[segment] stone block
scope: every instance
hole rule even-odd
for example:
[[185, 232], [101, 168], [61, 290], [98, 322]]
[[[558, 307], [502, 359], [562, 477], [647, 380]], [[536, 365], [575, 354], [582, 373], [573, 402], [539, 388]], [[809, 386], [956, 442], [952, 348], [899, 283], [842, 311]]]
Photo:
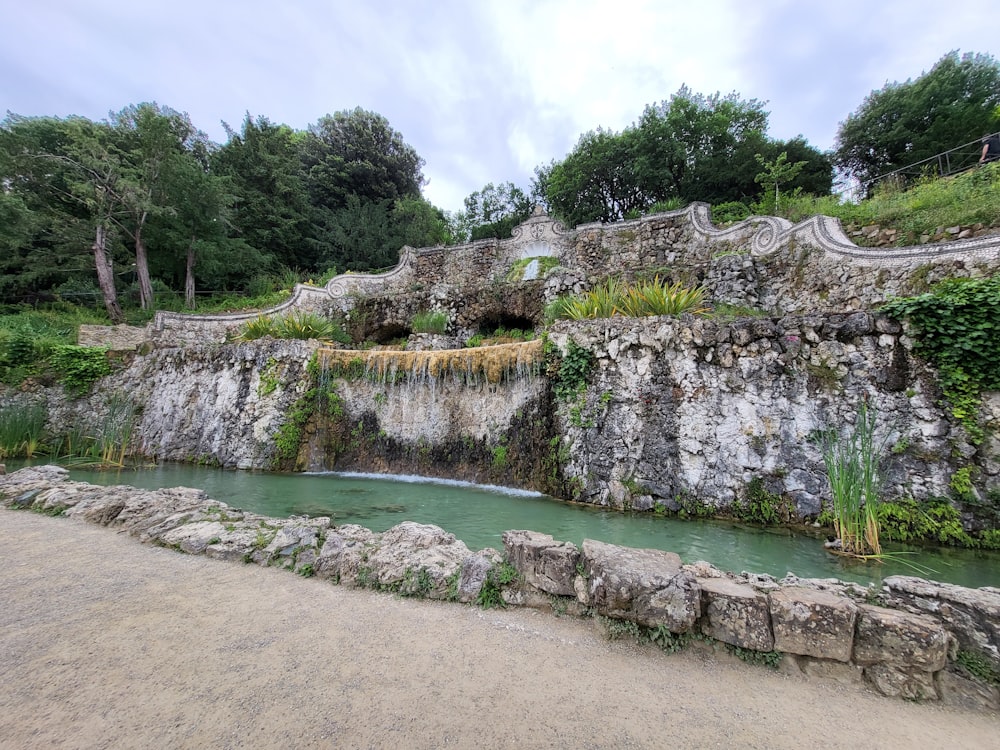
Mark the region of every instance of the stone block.
[[769, 605], [767, 595], [756, 591], [751, 587], [737, 583], [727, 578], [710, 578], [697, 580], [702, 593], [701, 605], [703, 613], [702, 634], [735, 646], [761, 651], [771, 651], [775, 645], [771, 627]]
[[511, 530], [503, 533], [502, 538], [508, 561], [514, 566], [523, 577], [526, 583], [544, 592], [560, 596], [575, 596], [574, 584], [580, 555], [578, 548], [573, 543], [556, 541], [551, 535], [522, 530]]
[[867, 681], [879, 692], [889, 697], [895, 697], [913, 700], [937, 700], [938, 696], [933, 674], [917, 669], [896, 668], [885, 664], [877, 664], [864, 668], [864, 674]]
[[982, 683], [951, 672], [942, 671], [937, 674], [937, 685], [939, 696], [942, 702], [949, 705], [977, 711], [1000, 711], [1000, 689], [996, 686]]
[[949, 638], [947, 631], [931, 617], [919, 615], [862, 604], [859, 611], [854, 649], [854, 662], [864, 666], [881, 663], [897, 667], [911, 667], [930, 672], [938, 671], [944, 668], [947, 658]]
[[701, 614], [701, 594], [695, 577], [683, 570], [679, 556], [673, 553], [657, 550], [627, 548], [588, 539], [581, 545], [585, 584], [578, 593], [581, 603], [594, 608], [601, 615], [635, 622], [648, 627], [665, 626], [674, 633], [688, 632]]
[[799, 657], [798, 664], [801, 672], [810, 677], [832, 680], [844, 685], [860, 685], [864, 680], [863, 668], [857, 665], [824, 659], [819, 659], [808, 657]]
[[857, 606], [849, 599], [828, 592], [796, 587], [785, 587], [769, 593], [771, 620], [776, 650], [785, 652], [846, 662], [850, 660], [852, 655]]

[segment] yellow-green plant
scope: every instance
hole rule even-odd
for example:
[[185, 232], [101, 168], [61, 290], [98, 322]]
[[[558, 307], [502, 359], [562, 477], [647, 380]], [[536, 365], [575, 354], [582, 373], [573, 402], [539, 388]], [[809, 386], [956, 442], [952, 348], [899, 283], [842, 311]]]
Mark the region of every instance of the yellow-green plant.
[[433, 334], [443, 334], [447, 330], [448, 322], [448, 315], [442, 311], [422, 311], [415, 314], [411, 322], [411, 328], [414, 333]]
[[627, 288], [619, 306], [622, 315], [634, 317], [669, 315], [679, 315], [683, 313], [703, 314], [709, 310], [704, 304], [705, 289], [701, 287], [693, 288], [684, 287], [680, 282], [669, 284], [657, 277], [652, 280], [643, 282]]

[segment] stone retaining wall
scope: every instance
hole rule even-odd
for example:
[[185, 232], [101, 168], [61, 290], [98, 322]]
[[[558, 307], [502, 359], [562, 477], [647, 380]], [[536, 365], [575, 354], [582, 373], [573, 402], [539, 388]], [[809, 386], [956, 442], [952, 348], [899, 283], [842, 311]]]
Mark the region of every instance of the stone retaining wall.
[[[561, 293], [584, 290], [609, 275], [631, 276], [655, 273], [667, 278], [705, 286], [712, 301], [760, 308], [772, 314], [806, 314], [818, 311], [841, 312], [873, 308], [892, 295], [901, 296], [925, 291], [931, 283], [944, 277], [989, 275], [1000, 270], [1000, 234], [974, 236], [943, 243], [887, 248], [862, 248], [852, 243], [835, 218], [816, 216], [793, 225], [782, 218], [755, 216], [724, 229], [713, 226], [709, 205], [696, 202], [685, 209], [612, 224], [584, 224], [571, 231], [539, 212], [514, 229], [510, 240], [486, 240], [453, 247], [403, 248], [398, 266], [383, 274], [341, 274], [322, 287], [298, 284], [287, 302], [260, 312], [217, 315], [189, 315], [159, 311], [146, 331], [146, 339], [159, 346], [224, 342], [253, 317], [306, 310], [328, 315], [349, 313], [364, 299], [391, 316], [393, 304], [405, 299], [423, 307], [446, 311], [465, 310], [464, 301], [489, 289], [502, 297], [529, 278], [510, 276], [517, 260], [549, 256], [558, 259], [559, 268], [551, 273], [536, 305], [521, 303], [520, 307], [540, 312], [542, 303]], [[475, 314], [454, 317], [452, 333], [468, 333], [476, 322]], [[388, 325], [389, 320], [375, 320], [373, 326]]]
[[[934, 373], [911, 353], [912, 342], [894, 320], [858, 311], [852, 314], [754, 318], [725, 323], [690, 316], [635, 319], [620, 318], [558, 323], [549, 330], [550, 340], [566, 352], [570, 341], [593, 354], [595, 364], [588, 386], [575, 398], [560, 404], [557, 423], [569, 453], [566, 475], [577, 483], [579, 500], [618, 508], [648, 510], [657, 505], [676, 512], [691, 498], [722, 508], [743, 500], [750, 481], [759, 479], [767, 491], [792, 499], [797, 516], [815, 518], [828, 491], [820, 437], [829, 432], [846, 435], [864, 398], [878, 414], [878, 437], [885, 440], [887, 472], [886, 498], [948, 496], [950, 476], [963, 465], [977, 466], [976, 485], [980, 493], [1000, 486], [1000, 445], [995, 434], [980, 445], [973, 445], [942, 405]], [[985, 422], [1000, 422], [1000, 394], [987, 395]]]
[[[635, 634], [649, 633], [652, 640], [672, 649], [695, 637], [713, 648], [727, 646], [763, 661], [782, 660], [783, 668], [854, 683], [866, 682], [884, 695], [917, 700], [936, 700], [984, 711], [1000, 711], [1000, 588], [969, 589], [906, 577], [889, 577], [881, 590], [827, 580], [775, 580], [768, 576], [723, 573], [705, 562], [685, 564], [671, 552], [633, 549], [586, 539], [581, 548], [532, 531], [504, 532], [505, 559], [494, 549], [475, 552], [441, 528], [406, 521], [381, 534], [354, 525], [334, 526], [328, 518], [273, 519], [235, 509], [207, 497], [203, 491], [184, 488], [145, 491], [127, 487], [102, 487], [67, 481], [67, 470], [45, 465], [0, 477], [0, 505], [80, 519], [124, 531], [144, 542], [224, 560], [275, 566], [344, 584], [413, 596], [469, 602], [518, 604], [605, 618], [607, 622], [631, 623]], [[972, 662], [985, 666], [978, 677], [965, 667]], [[496, 572], [513, 565], [515, 580]]]

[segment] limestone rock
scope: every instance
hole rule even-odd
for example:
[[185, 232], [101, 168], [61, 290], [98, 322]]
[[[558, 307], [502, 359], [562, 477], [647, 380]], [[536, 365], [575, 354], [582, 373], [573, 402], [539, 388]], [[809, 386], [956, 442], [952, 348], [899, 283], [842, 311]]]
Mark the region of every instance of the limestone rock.
[[346, 524], [328, 532], [315, 565], [317, 577], [331, 578], [338, 582], [344, 577], [352, 580], [359, 567], [366, 562], [379, 537], [375, 532], [357, 525]]
[[847, 662], [851, 659], [857, 607], [853, 601], [830, 593], [806, 588], [787, 587], [769, 593], [769, 598], [775, 650], [802, 655], [826, 658]]
[[864, 668], [865, 679], [879, 692], [889, 697], [897, 697], [912, 700], [936, 700], [938, 696], [933, 677], [931, 673], [917, 669], [907, 669], [897, 668], [884, 664], [877, 664]]
[[627, 548], [588, 539], [582, 545], [583, 576], [586, 580], [581, 601], [607, 617], [628, 620], [650, 627], [664, 625], [673, 632], [680, 633], [689, 631], [701, 613], [700, 590], [695, 578], [689, 573], [682, 570], [680, 557], [673, 553], [656, 550]]
[[497, 551], [491, 548], [487, 548], [471, 555], [463, 560], [456, 593], [458, 601], [465, 603], [474, 601], [478, 596], [490, 570], [501, 561], [501, 556]]
[[887, 605], [893, 608], [933, 615], [940, 620], [958, 641], [960, 648], [981, 653], [990, 659], [995, 669], [1000, 670], [1000, 590], [986, 588], [974, 589], [907, 576], [889, 576], [883, 582], [887, 595]]
[[697, 579], [702, 592], [702, 609], [704, 614], [702, 633], [707, 636], [738, 647], [762, 651], [771, 651], [774, 647], [774, 639], [771, 629], [769, 605], [767, 595], [756, 591], [751, 587], [739, 584], [727, 578]]
[[937, 674], [937, 686], [940, 699], [945, 704], [978, 711], [1000, 711], [1000, 688], [993, 685], [987, 685], [948, 671], [942, 671]]
[[930, 617], [860, 604], [854, 650], [854, 662], [861, 665], [883, 663], [898, 667], [910, 667], [930, 672], [943, 669], [947, 660], [949, 638], [946, 630]]
[[801, 671], [808, 676], [832, 680], [844, 685], [860, 685], [863, 681], [863, 668], [859, 666], [842, 662], [808, 657], [798, 657], [798, 664]]
[[219, 521], [203, 521], [183, 525], [168, 531], [159, 538], [164, 545], [175, 547], [189, 554], [203, 554], [211, 541], [219, 539], [226, 529]]
[[507, 558], [523, 577], [526, 583], [547, 593], [562, 596], [575, 596], [574, 586], [580, 554], [578, 548], [573, 543], [556, 541], [551, 535], [531, 531], [511, 530], [503, 533], [502, 538]]
[[451, 576], [460, 573], [463, 562], [471, 553], [467, 546], [449, 533], [436, 526], [408, 521], [397, 525], [383, 533], [365, 563], [360, 564], [354, 577], [357, 585], [360, 571], [365, 567], [364, 578], [368, 587], [392, 590], [403, 594], [445, 599], [448, 595]]

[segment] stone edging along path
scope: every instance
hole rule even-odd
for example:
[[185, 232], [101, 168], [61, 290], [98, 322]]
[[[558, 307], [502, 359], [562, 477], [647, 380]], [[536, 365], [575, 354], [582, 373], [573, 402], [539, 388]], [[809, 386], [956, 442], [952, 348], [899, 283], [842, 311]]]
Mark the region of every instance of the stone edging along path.
[[0, 506], [75, 518], [124, 531], [142, 541], [219, 559], [275, 566], [349, 585], [435, 599], [548, 608], [557, 613], [600, 616], [612, 635], [632, 634], [673, 650], [693, 638], [733, 649], [739, 656], [846, 682], [867, 683], [885, 695], [918, 700], [934, 700], [984, 711], [1000, 711], [1000, 588], [972, 589], [905, 576], [887, 577], [881, 590], [838, 581], [725, 573], [704, 562], [686, 565], [673, 553], [622, 547], [588, 539], [579, 547], [533, 531], [508, 531], [503, 534], [504, 554], [492, 549], [475, 552], [439, 527], [406, 521], [380, 534], [356, 525], [334, 526], [329, 518], [271, 518], [234, 509], [193, 488], [175, 488], [150, 491], [124, 486], [103, 487], [68, 480], [68, 471], [56, 466], [29, 467], [0, 478]]

